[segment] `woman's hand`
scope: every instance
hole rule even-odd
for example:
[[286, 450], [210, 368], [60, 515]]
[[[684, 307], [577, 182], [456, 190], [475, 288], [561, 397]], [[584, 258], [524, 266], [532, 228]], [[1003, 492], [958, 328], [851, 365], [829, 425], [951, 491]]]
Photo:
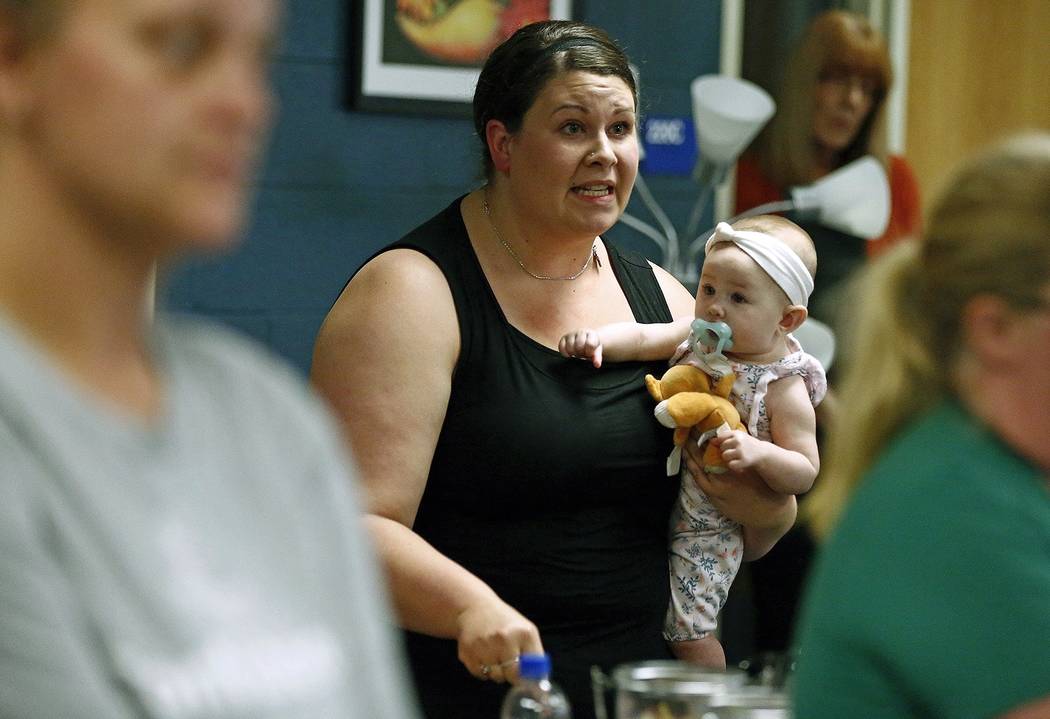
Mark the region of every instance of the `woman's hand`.
[[479, 679], [500, 682], [508, 681], [516, 682], [518, 678], [518, 659], [523, 654], [544, 652], [536, 626], [514, 609], [493, 594], [489, 600], [469, 606], [458, 615], [458, 657], [470, 673]]
[[458, 647], [458, 657], [470, 674], [482, 680], [516, 681], [518, 676], [517, 659], [522, 653], [542, 653], [543, 648], [536, 626], [503, 600], [482, 580], [439, 552], [416, 533], [396, 520], [372, 514], [365, 516], [364, 521], [385, 569], [396, 614], [402, 628], [436, 637], [456, 640]]
[[685, 445], [683, 455], [686, 466], [697, 485], [721, 513], [741, 524], [744, 531], [744, 559], [750, 561], [763, 556], [794, 524], [797, 511], [797, 504], [794, 495], [778, 493], [769, 488], [759, 475], [752, 471], [706, 474], [702, 468], [702, 452], [697, 445], [698, 433], [694, 431]]

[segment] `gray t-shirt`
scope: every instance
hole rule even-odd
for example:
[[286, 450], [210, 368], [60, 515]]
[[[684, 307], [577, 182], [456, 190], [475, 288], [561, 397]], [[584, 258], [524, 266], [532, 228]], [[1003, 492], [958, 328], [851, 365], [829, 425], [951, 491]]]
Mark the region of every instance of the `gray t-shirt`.
[[158, 320], [153, 344], [165, 381], [164, 411], [147, 423], [85, 392], [0, 314], [0, 716], [24, 719], [104, 718], [399, 719], [416, 715], [378, 574], [360, 525], [353, 487], [335, 430], [323, 409], [296, 377], [247, 342], [193, 321]]

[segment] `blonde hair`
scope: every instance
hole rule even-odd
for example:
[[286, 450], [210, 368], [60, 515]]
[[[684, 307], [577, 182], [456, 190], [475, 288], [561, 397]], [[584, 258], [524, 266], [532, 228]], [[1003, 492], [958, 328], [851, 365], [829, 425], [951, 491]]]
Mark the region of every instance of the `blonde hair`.
[[829, 446], [822, 478], [803, 508], [817, 537], [827, 536], [857, 484], [896, 432], [921, 413], [952, 393], [952, 374], [964, 349], [959, 321], [967, 304], [977, 295], [992, 294], [1021, 310], [1041, 305], [1040, 292], [1050, 280], [1050, 132], [1015, 137], [975, 157], [960, 168], [932, 214], [927, 232], [921, 241], [904, 241], [864, 269], [852, 289], [852, 321], [842, 326], [849, 331], [840, 345], [847, 349], [845, 377], [840, 385], [843, 408], [829, 437]]
[[777, 100], [777, 111], [758, 141], [759, 157], [765, 172], [772, 182], [780, 187], [808, 184], [819, 178], [813, 146], [814, 99], [818, 83], [827, 73], [842, 72], [859, 74], [875, 83], [874, 105], [853, 141], [840, 157], [841, 165], [868, 154], [886, 163], [884, 116], [885, 99], [892, 84], [892, 68], [884, 38], [863, 16], [840, 10], [831, 10], [818, 15], [810, 24], [788, 62]]

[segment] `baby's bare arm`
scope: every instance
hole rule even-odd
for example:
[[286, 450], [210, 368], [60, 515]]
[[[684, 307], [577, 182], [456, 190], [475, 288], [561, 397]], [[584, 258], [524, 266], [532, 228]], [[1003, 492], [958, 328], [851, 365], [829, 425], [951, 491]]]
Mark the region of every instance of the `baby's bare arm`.
[[563, 355], [592, 361], [596, 367], [600, 367], [603, 359], [614, 361], [643, 361], [668, 358], [689, 332], [691, 318], [683, 318], [669, 323], [645, 324], [631, 322], [613, 323], [594, 329], [581, 329], [563, 335], [559, 343], [559, 350]]
[[736, 473], [750, 468], [757, 472], [772, 490], [788, 494], [799, 494], [810, 490], [819, 469], [819, 460], [816, 438], [815, 414], [802, 377], [788, 377], [771, 383], [766, 398], [766, 404], [771, 422], [772, 441], [763, 441], [738, 430], [718, 436], [712, 441], [720, 450], [728, 468]]
[[772, 445], [768, 470], [759, 469], [760, 474], [774, 490], [797, 494], [809, 491], [818, 473], [820, 464], [817, 444], [815, 411], [802, 376], [792, 376], [772, 382], [769, 386], [766, 401], [771, 423]]

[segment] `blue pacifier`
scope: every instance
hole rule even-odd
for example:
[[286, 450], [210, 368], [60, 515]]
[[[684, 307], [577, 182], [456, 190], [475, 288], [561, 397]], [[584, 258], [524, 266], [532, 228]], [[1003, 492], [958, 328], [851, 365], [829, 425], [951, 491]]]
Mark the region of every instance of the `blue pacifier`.
[[[724, 322], [710, 322], [700, 319], [692, 320], [689, 341], [689, 349], [709, 359], [718, 359], [726, 360], [722, 350], [731, 350], [733, 345], [731, 328]], [[698, 343], [704, 347], [714, 347], [713, 351], [706, 353], [697, 351], [696, 347]]]

